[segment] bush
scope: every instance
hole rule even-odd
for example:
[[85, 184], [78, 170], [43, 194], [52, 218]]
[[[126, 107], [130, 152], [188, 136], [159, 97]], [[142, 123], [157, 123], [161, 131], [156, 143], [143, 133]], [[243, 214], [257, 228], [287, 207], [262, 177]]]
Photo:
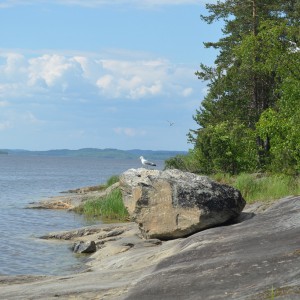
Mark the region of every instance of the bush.
[[186, 156], [181, 155], [170, 159], [165, 162], [166, 168], [176, 168], [185, 171], [204, 174], [227, 173], [234, 175], [244, 172], [252, 172], [257, 169], [258, 163], [258, 159], [256, 142], [256, 138], [253, 130], [238, 122], [231, 122], [226, 121], [213, 126], [210, 125], [205, 128], [199, 129], [197, 138], [195, 141], [194, 149], [189, 152]]
[[198, 146], [202, 154], [201, 159], [202, 165], [207, 164], [206, 170], [210, 173], [216, 173], [221, 172], [230, 173], [231, 175], [238, 174], [242, 172], [252, 172], [257, 166], [258, 159], [257, 156], [255, 139], [253, 131], [242, 124], [237, 122], [229, 123], [231, 122], [226, 121], [213, 126], [209, 126], [202, 131], [202, 134], [199, 134]]
[[190, 172], [195, 173], [200, 173], [201, 169], [197, 155], [197, 150], [190, 150], [188, 154], [186, 155], [179, 155], [170, 158], [165, 161], [165, 169], [178, 169], [178, 170]]

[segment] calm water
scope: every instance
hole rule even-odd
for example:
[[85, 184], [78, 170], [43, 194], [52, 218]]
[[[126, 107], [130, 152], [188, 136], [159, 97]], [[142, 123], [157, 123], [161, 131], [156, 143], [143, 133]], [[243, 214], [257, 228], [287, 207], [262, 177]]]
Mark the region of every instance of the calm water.
[[[84, 218], [74, 213], [65, 211], [45, 210], [25, 209], [26, 205], [33, 201], [37, 201], [50, 196], [59, 195], [61, 191], [105, 183], [110, 176], [120, 174], [128, 169], [141, 167], [139, 160], [122, 160], [102, 159], [86, 157], [75, 158], [67, 157], [43, 157], [35, 156], [31, 157], [21, 156], [0, 155], [0, 275], [33, 274], [46, 274], [50, 275], [67, 274], [83, 266], [83, 258], [73, 254], [69, 248], [70, 244], [63, 242], [46, 241], [36, 238], [49, 232], [62, 231], [90, 225]], [[163, 161], [158, 161], [158, 169], [163, 169]]]

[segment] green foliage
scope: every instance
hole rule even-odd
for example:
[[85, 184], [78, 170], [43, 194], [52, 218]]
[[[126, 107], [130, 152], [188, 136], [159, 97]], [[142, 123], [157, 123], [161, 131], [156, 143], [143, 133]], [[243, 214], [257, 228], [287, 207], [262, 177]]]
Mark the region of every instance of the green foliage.
[[208, 81], [208, 93], [201, 103], [201, 107], [197, 110], [194, 119], [199, 126], [197, 130], [191, 130], [188, 136], [189, 141], [194, 144], [193, 152], [188, 154], [189, 158], [174, 161], [180, 168], [186, 168], [186, 160], [197, 161], [194, 165], [199, 173], [213, 173], [224, 172], [232, 174], [265, 170], [276, 172], [280, 171], [289, 174], [300, 174], [300, 168], [300, 107], [300, 13], [298, 1], [270, 0], [266, 2], [256, 0], [252, 1], [237, 1], [225, 0], [206, 6], [210, 14], [201, 18], [209, 24], [220, 19], [224, 20], [223, 36], [219, 41], [205, 43], [206, 47], [212, 47], [220, 50], [215, 62], [215, 66], [211, 67], [201, 64], [200, 69], [196, 74], [199, 79]]
[[189, 152], [189, 154], [185, 156], [177, 156], [166, 161], [165, 164], [166, 168], [174, 168], [195, 173], [210, 174], [220, 173], [237, 174], [241, 172], [252, 171], [256, 169], [258, 162], [257, 149], [254, 131], [246, 127], [244, 124], [237, 122], [230, 123], [228, 120], [217, 124], [215, 126], [209, 125], [205, 128], [200, 129], [196, 140], [195, 141], [195, 148]]
[[119, 189], [114, 189], [108, 196], [104, 198], [96, 198], [87, 200], [83, 205], [75, 210], [77, 213], [81, 213], [87, 217], [101, 217], [101, 219], [105, 219], [125, 221], [128, 219], [128, 213], [124, 205], [121, 192]]
[[207, 128], [201, 130], [201, 134], [198, 135], [198, 139], [196, 143], [196, 147], [198, 150], [198, 156], [201, 172], [206, 174], [223, 172], [231, 174], [237, 174], [244, 171], [254, 170], [257, 164], [257, 156], [255, 140], [253, 135], [253, 131], [247, 128], [242, 124], [235, 122], [231, 124], [231, 123], [225, 121], [213, 126], [207, 126]]
[[195, 173], [199, 173], [201, 169], [196, 151], [190, 150], [188, 154], [189, 155], [178, 155], [169, 159], [165, 161], [165, 169], [178, 169], [184, 171]]
[[282, 172], [289, 174], [300, 174], [300, 108], [300, 81], [291, 79], [286, 79], [282, 85], [282, 96], [277, 104], [277, 109], [271, 109], [267, 110], [262, 114], [258, 123], [257, 124], [257, 132], [263, 137], [269, 136], [272, 147], [270, 148], [271, 158], [269, 168], [271, 171]]

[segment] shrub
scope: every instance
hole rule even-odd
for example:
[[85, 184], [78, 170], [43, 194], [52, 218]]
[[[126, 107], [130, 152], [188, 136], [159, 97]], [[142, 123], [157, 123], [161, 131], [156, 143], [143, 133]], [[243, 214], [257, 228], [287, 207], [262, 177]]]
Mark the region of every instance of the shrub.
[[199, 160], [197, 154], [197, 150], [190, 150], [188, 154], [186, 155], [179, 155], [170, 158], [165, 161], [165, 169], [178, 169], [182, 171], [185, 171], [195, 173], [200, 173], [201, 169], [199, 162]]

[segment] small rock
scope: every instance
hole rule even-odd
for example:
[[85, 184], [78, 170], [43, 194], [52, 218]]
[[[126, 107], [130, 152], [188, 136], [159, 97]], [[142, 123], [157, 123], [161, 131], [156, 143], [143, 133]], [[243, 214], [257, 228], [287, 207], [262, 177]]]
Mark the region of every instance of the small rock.
[[122, 229], [114, 229], [116, 230], [108, 231], [108, 232], [101, 235], [99, 235], [98, 239], [104, 239], [110, 237], [114, 237], [120, 235], [124, 233], [124, 230]]
[[111, 231], [107, 233], [107, 237], [111, 237], [120, 235], [124, 233], [124, 230], [122, 229], [117, 229], [112, 231]]
[[125, 242], [121, 244], [123, 245], [122, 246], [130, 247], [130, 248], [134, 247], [134, 244], [133, 243]]
[[79, 242], [74, 244], [73, 247], [73, 252], [76, 253], [92, 253], [96, 252], [97, 249], [96, 244], [94, 241], [89, 241], [87, 242], [81, 241]]
[[158, 239], [147, 239], [149, 240], [145, 240], [143, 243], [144, 248], [145, 247], [149, 247], [161, 245], [162, 243], [162, 241]]

